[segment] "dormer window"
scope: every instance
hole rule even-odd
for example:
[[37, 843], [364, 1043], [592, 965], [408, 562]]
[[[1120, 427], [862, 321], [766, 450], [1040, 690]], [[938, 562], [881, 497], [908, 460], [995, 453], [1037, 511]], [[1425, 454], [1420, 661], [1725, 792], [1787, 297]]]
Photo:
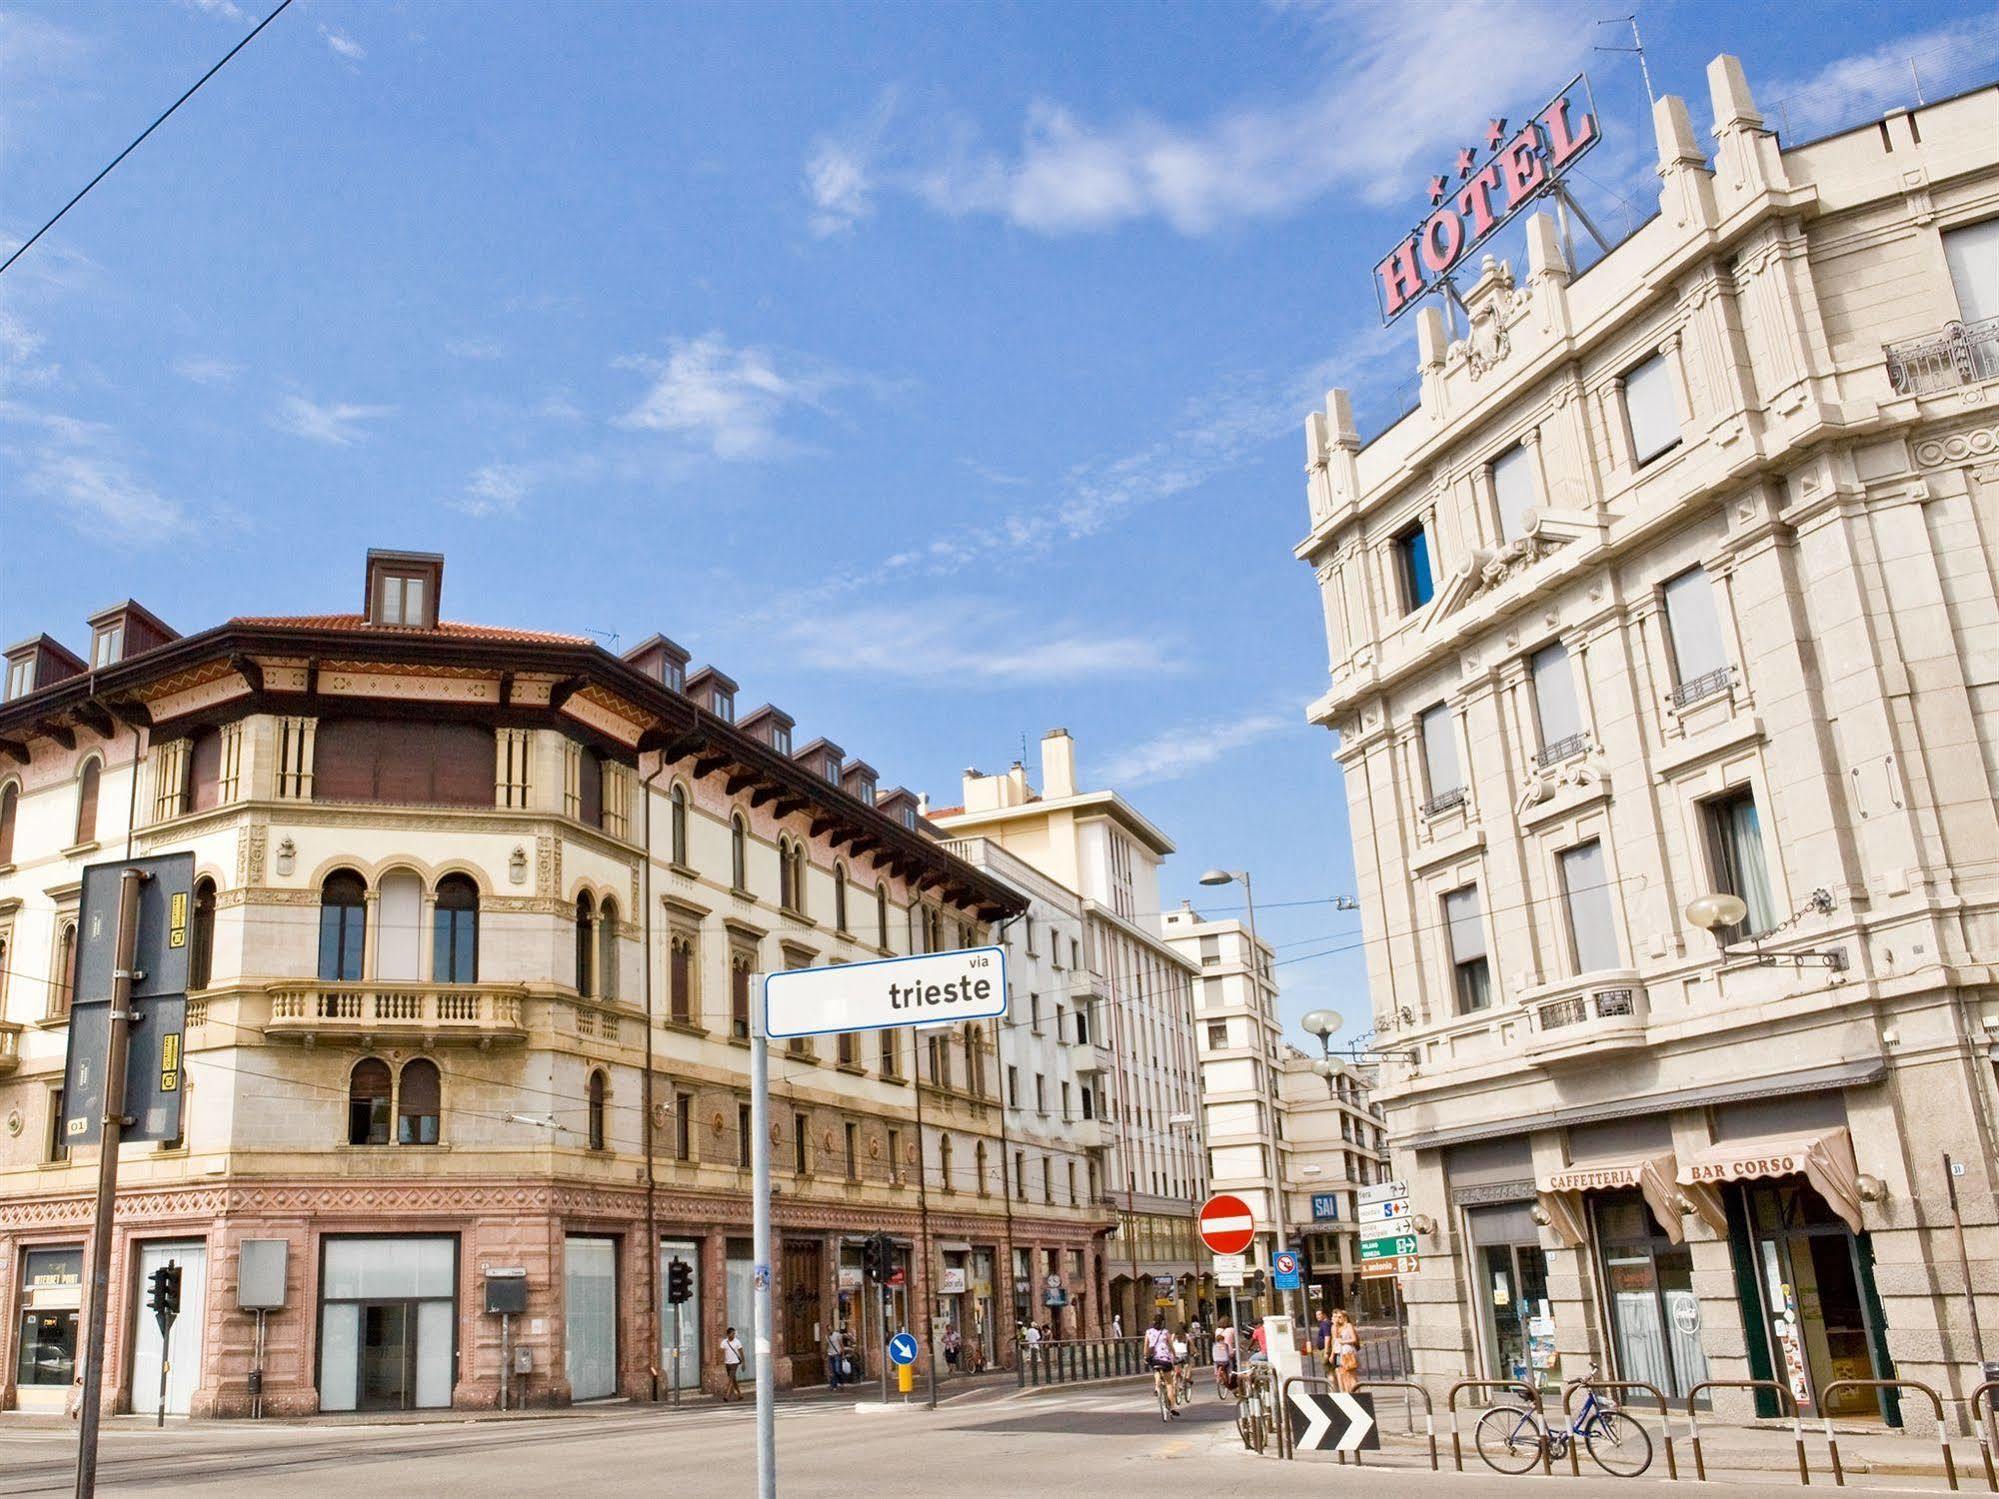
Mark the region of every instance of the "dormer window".
[[419, 575], [406, 575], [384, 572], [378, 580], [378, 606], [375, 624], [420, 626], [427, 623], [425, 579]]
[[33, 658], [15, 659], [8, 664], [6, 698], [11, 701], [25, 695], [32, 689], [33, 669]]
[[778, 753], [787, 755], [791, 753], [792, 738], [790, 729], [778, 725], [772, 729], [772, 746]]
[[680, 692], [684, 690], [685, 677], [683, 664], [668, 657], [662, 664], [662, 678], [665, 686], [670, 690]]
[[98, 628], [93, 639], [91, 660], [93, 668], [100, 668], [113, 664], [123, 657], [124, 623], [120, 620]]
[[383, 627], [432, 628], [437, 624], [443, 557], [436, 553], [369, 551], [366, 614], [370, 624]]
[[916, 826], [916, 812], [913, 806], [905, 804], [901, 810], [901, 821], [906, 828], [914, 830]]
[[711, 695], [710, 708], [717, 716], [732, 722], [734, 718], [734, 695], [717, 687]]
[[841, 764], [840, 756], [830, 755], [825, 758], [823, 772], [825, 779], [835, 785], [840, 783]]

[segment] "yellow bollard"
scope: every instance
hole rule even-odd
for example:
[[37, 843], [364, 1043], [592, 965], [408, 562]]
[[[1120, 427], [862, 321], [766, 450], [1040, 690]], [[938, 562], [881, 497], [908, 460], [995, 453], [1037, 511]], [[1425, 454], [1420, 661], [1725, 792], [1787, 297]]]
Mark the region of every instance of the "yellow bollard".
[[913, 1389], [913, 1367], [909, 1365], [898, 1365], [897, 1370], [897, 1387], [900, 1394], [909, 1395]]

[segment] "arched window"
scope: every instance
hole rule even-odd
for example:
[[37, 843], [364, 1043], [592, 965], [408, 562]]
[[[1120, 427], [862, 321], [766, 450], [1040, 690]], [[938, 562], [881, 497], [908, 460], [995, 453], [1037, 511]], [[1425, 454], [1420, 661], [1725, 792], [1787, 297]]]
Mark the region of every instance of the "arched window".
[[687, 794], [684, 787], [676, 782], [670, 791], [670, 857], [672, 863], [685, 867], [688, 862], [688, 809]]
[[438, 1143], [441, 1111], [441, 1087], [439, 1070], [433, 1061], [419, 1057], [405, 1064], [401, 1072], [397, 1103], [398, 1129], [397, 1142], [402, 1145], [433, 1145]]
[[386, 1145], [391, 1137], [389, 1129], [392, 1076], [387, 1062], [369, 1056], [356, 1064], [350, 1077], [348, 1139], [349, 1145]]
[[50, 996], [50, 1013], [57, 1016], [69, 1014], [75, 990], [77, 954], [77, 929], [74, 919], [63, 922], [59, 930], [55, 968], [57, 979]]
[[981, 1029], [975, 1025], [967, 1027], [964, 1036], [967, 1085], [975, 1098], [982, 1098], [984, 1094], [984, 1076]]
[[216, 886], [212, 879], [205, 877], [196, 881], [193, 892], [193, 918], [189, 949], [188, 988], [192, 991], [206, 990], [211, 983], [216, 905]]
[[359, 875], [350, 870], [339, 870], [327, 876], [322, 886], [318, 975], [322, 980], [356, 982], [362, 978], [365, 937], [366, 888]]
[[19, 784], [11, 782], [0, 789], [0, 866], [12, 864], [15, 831], [18, 814]]
[[580, 995], [589, 995], [592, 991], [594, 902], [587, 891], [578, 896], [575, 917], [575, 988]]
[[606, 1149], [606, 1130], [605, 1123], [607, 1084], [606, 1074], [600, 1069], [592, 1072], [588, 1080], [586, 1100], [587, 1110], [587, 1140], [589, 1149], [600, 1151]]
[[440, 880], [435, 891], [433, 923], [433, 983], [474, 984], [478, 977], [479, 890], [475, 882], [463, 874], [450, 874]]
[[878, 885], [876, 892], [878, 937], [877, 944], [879, 948], [885, 951], [889, 948], [889, 906], [886, 886]]
[[976, 1191], [981, 1196], [989, 1196], [988, 1167], [988, 1148], [984, 1140], [979, 1140], [975, 1147]]
[[604, 1000], [616, 1000], [619, 996], [618, 907], [614, 901], [607, 898], [600, 908], [598, 920], [598, 954], [596, 995]]
[[791, 855], [793, 872], [792, 877], [792, 897], [791, 910], [803, 916], [807, 911], [806, 886], [807, 854], [803, 840], [796, 840], [792, 846]]
[[939, 1143], [939, 1151], [941, 1186], [943, 1192], [949, 1193], [954, 1190], [953, 1179], [953, 1144], [949, 1135], [941, 1135]]
[[848, 927], [847, 876], [844, 864], [836, 864], [834, 871], [834, 915], [836, 931], [846, 932]]
[[778, 841], [779, 879], [779, 900], [781, 908], [788, 910], [795, 909], [794, 867], [789, 840], [781, 836]]
[[102, 764], [95, 756], [85, 762], [78, 780], [78, 787], [74, 843], [79, 845], [95, 841], [96, 837], [98, 804]]
[[742, 815], [738, 813], [733, 815], [731, 821], [731, 864], [732, 888], [738, 891], [747, 890], [747, 831]]

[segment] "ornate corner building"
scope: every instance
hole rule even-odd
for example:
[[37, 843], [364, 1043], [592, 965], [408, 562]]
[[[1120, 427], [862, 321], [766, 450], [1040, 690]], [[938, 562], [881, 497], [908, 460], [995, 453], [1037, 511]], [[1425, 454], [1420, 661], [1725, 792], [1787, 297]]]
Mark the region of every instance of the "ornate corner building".
[[[1917, 1379], [1960, 1401], [1980, 1377], [1951, 1212], [1956, 1204], [1986, 1337], [1999, 1321], [1999, 592], [1999, 89], [1987, 87], [1797, 145], [1779, 143], [1732, 57], [1711, 64], [1712, 134], [1698, 134], [1680, 98], [1655, 106], [1659, 212], [1579, 272], [1551, 214], [1527, 220], [1525, 275], [1491, 258], [1462, 298], [1469, 332], [1454, 340], [1434, 306], [1418, 315], [1420, 404], [1363, 444], [1343, 390], [1307, 426], [1310, 532], [1296, 550], [1319, 580], [1332, 677], [1310, 717], [1335, 732], [1351, 817], [1393, 1171], [1410, 1182], [1421, 1266], [1404, 1279], [1415, 1365], [1428, 1381], [1480, 1375], [1557, 1386], [1591, 1362], [1680, 1398], [1708, 1380], [1774, 1380], [1811, 1415], [1925, 1426], [1928, 1407], [1850, 1380]], [[1714, 1392], [1723, 1414], [1776, 1413], [1774, 1393]]]
[[[80, 869], [125, 854], [191, 850], [196, 865], [185, 1128], [176, 1142], [126, 1148], [117, 1207], [105, 1389], [111, 1409], [155, 1409], [163, 1346], [142, 1302], [147, 1273], [171, 1259], [183, 1266], [184, 1308], [169, 1353], [168, 1410], [237, 1415], [250, 1409], [254, 1373], [269, 1413], [494, 1405], [501, 1390], [502, 1322], [484, 1310], [490, 1280], [526, 1280], [508, 1359], [513, 1400], [536, 1405], [722, 1383], [722, 1331], [751, 1326], [747, 1025], [754, 972], [974, 945], [1028, 904], [1013, 887], [953, 856], [906, 793], [822, 738], [795, 751], [781, 710], [735, 713], [736, 683], [660, 636], [620, 658], [581, 638], [440, 622], [442, 557], [371, 552], [361, 613], [241, 619], [183, 638], [134, 603], [96, 616], [88, 662], [44, 635], [10, 650], [0, 726], [0, 1408], [61, 1409], [75, 1366], [94, 1170], [55, 1129], [76, 966]], [[966, 1365], [1010, 1358], [1016, 1264], [1061, 1278], [1074, 1333], [1096, 1330], [1105, 1213], [1068, 1176], [1019, 1201], [1004, 1178], [997, 1033], [976, 1023], [922, 1035], [888, 1031], [793, 1043], [772, 1055], [778, 1382], [823, 1382], [825, 1335], [846, 1323], [872, 1376], [884, 1338], [878, 1294], [862, 1285], [861, 1240], [881, 1228], [897, 1239], [889, 1322], [958, 1328]], [[257, 1317], [239, 1305], [239, 1261], [249, 1240], [283, 1245], [283, 1306]], [[691, 1266], [694, 1296], [676, 1310], [664, 1304], [671, 1260]]]

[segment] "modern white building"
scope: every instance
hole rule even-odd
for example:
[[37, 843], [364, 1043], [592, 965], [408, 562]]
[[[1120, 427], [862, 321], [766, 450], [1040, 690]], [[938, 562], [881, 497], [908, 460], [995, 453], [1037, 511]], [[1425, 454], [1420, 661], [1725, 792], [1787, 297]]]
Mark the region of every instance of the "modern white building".
[[[1331, 678], [1309, 715], [1336, 734], [1351, 818], [1394, 1174], [1411, 1181], [1422, 1268], [1404, 1283], [1419, 1377], [1574, 1378], [1590, 1361], [1680, 1396], [1707, 1379], [1778, 1381], [1814, 1416], [1926, 1426], [1928, 1406], [1852, 1380], [1918, 1379], [1960, 1403], [1981, 1377], [1952, 1216], [1959, 1214], [1986, 1339], [1999, 1324], [1999, 195], [1999, 87], [1923, 104], [1802, 144], [1778, 139], [1733, 57], [1708, 67], [1712, 114], [1699, 125], [1676, 96], [1655, 106], [1659, 213], [1579, 273], [1550, 214], [1527, 220], [1524, 268], [1491, 259], [1463, 294], [1470, 332], [1453, 340], [1434, 305], [1416, 315], [1419, 406], [1365, 443], [1339, 390], [1307, 427], [1309, 530], [1296, 553], [1318, 576]], [[1776, 1413], [1774, 1396], [1715, 1392], [1722, 1414]]]
[[1383, 1114], [1365, 1071], [1336, 1056], [1327, 1063], [1287, 1045], [1280, 1050], [1277, 1067], [1280, 1117], [1285, 1144], [1284, 1203], [1293, 1238], [1305, 1249], [1317, 1300], [1325, 1304], [1372, 1316], [1393, 1315], [1393, 1298], [1387, 1281], [1362, 1281], [1357, 1194], [1361, 1188], [1387, 1180], [1389, 1156]]
[[929, 821], [954, 841], [978, 837], [997, 845], [1081, 897], [1083, 932], [1065, 943], [1063, 979], [1052, 992], [1026, 994], [1029, 1022], [1053, 1025], [1058, 1003], [1089, 1012], [1092, 1074], [1097, 1078], [1105, 1152], [1102, 1187], [1118, 1223], [1108, 1250], [1110, 1304], [1128, 1329], [1140, 1325], [1162, 1303], [1185, 1315], [1198, 1309], [1207, 1256], [1196, 1252], [1192, 1218], [1206, 1192], [1192, 991], [1196, 968], [1162, 937], [1157, 872], [1174, 845], [1114, 790], [1083, 791], [1077, 774], [1075, 740], [1060, 728], [1042, 740], [1042, 788], [1035, 790], [1019, 762], [1002, 774], [965, 773], [962, 806], [929, 810]]

